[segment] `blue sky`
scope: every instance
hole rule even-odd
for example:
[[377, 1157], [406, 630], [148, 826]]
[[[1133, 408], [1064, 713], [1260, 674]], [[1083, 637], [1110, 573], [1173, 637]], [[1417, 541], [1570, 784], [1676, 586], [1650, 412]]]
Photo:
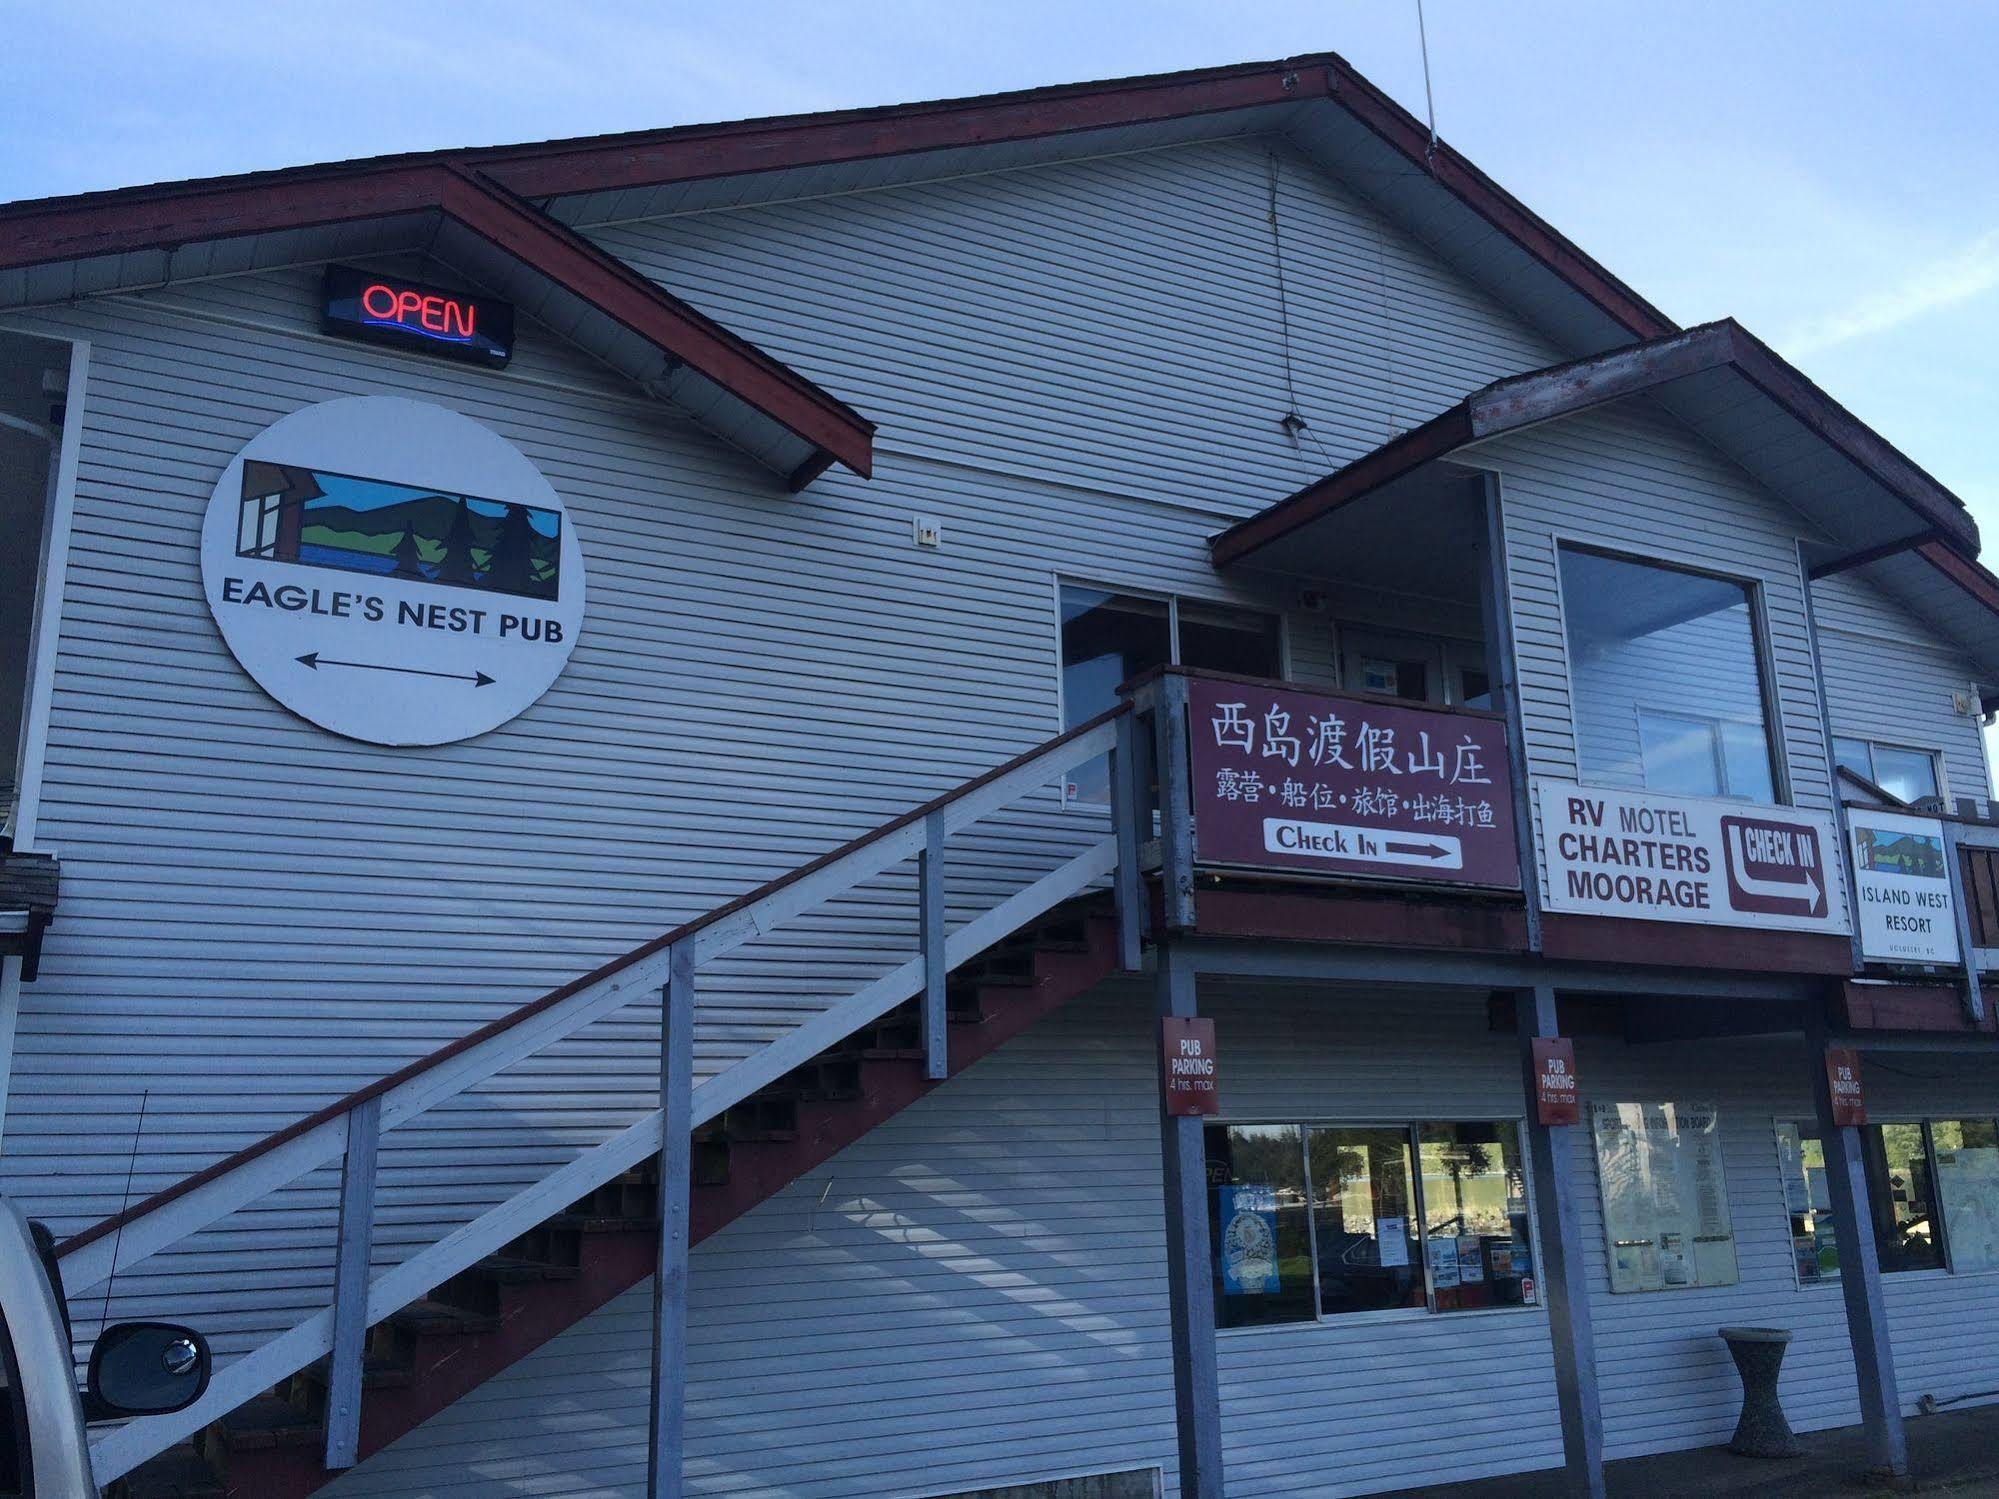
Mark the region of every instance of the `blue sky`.
[[[1904, 3], [1546, 3], [1542, 0], [1427, 0], [1430, 51], [1440, 133], [1640, 291], [1683, 323], [1733, 313], [1972, 504], [1988, 535], [1999, 539], [1999, 459], [1985, 433], [1999, 399], [1999, 119], [1991, 65], [1999, 53], [1999, 5]], [[494, 142], [937, 97], [1334, 49], [1420, 114], [1424, 101], [1414, 0], [1290, 4], [851, 0], [838, 4], [545, 1], [133, 5], [0, 1], [9, 47], [0, 62], [0, 200], [398, 150]]]

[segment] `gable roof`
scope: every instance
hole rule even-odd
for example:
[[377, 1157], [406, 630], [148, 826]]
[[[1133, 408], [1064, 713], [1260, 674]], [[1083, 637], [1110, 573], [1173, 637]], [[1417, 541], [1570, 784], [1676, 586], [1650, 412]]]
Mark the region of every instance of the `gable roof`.
[[716, 432], [802, 486], [836, 460], [864, 477], [871, 471], [873, 424], [798, 373], [731, 332], [464, 161], [443, 154], [405, 161], [291, 171], [12, 205], [0, 210], [0, 305], [40, 302], [191, 276], [421, 248], [504, 296]]
[[1249, 560], [1406, 474], [1482, 441], [1633, 396], [1652, 396], [1728, 457], [1822, 527], [1838, 543], [1835, 552], [1814, 560], [1815, 576], [1932, 544], [1975, 555], [1980, 540], [1964, 503], [1733, 320], [1725, 319], [1572, 362], [1504, 379], [1475, 390], [1433, 419], [1213, 537], [1209, 549], [1217, 567]]
[[[366, 214], [408, 210], [364, 201], [410, 170], [442, 167], [498, 196], [513, 195], [521, 214], [570, 226], [1012, 166], [1233, 134], [1282, 133], [1468, 276], [1586, 355], [1671, 338], [1679, 327], [1333, 53], [948, 100], [399, 156], [0, 205], [0, 307], [168, 280], [177, 256], [194, 249], [209, 275], [288, 252], [301, 230], [340, 226], [338, 254], [359, 253], [372, 242], [355, 227]], [[795, 488], [835, 460], [867, 474], [871, 425], [804, 379], [600, 253], [604, 278], [642, 281], [659, 303], [655, 331], [684, 405], [742, 405], [810, 449], [792, 473]], [[1901, 476], [1900, 499], [1929, 490], [1943, 547], [1971, 553], [1977, 537], [1948, 493], [1733, 323], [1726, 324], [1752, 363], [1813, 394], [1800, 408], [1830, 410], [1848, 458]], [[214, 240], [251, 201], [265, 204], [250, 242]], [[1362, 463], [1392, 462], [1385, 448]], [[1889, 559], [1923, 558], [1930, 547]]]

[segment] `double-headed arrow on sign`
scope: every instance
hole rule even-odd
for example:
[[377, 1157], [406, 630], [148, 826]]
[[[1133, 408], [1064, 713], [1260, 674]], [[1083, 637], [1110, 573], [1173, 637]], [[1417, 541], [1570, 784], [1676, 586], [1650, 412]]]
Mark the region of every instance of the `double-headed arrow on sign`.
[[323, 666], [417, 675], [472, 683], [476, 687], [491, 685], [496, 679], [478, 670], [471, 675], [374, 663], [355, 662], [324, 657], [316, 651], [294, 658], [301, 664], [316, 671]]

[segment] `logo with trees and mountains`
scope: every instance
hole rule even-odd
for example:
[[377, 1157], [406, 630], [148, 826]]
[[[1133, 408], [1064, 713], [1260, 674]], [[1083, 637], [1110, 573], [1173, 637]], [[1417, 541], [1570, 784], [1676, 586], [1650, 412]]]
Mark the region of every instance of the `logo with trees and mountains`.
[[236, 555], [486, 592], [549, 600], [559, 597], [562, 515], [553, 509], [381, 481], [305, 467], [251, 459], [244, 461]]

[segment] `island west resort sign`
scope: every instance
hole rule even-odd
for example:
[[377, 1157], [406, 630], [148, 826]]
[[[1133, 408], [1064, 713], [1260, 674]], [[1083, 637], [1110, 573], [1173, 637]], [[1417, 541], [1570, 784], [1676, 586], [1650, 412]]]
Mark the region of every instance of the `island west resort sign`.
[[296, 411], [255, 437], [226, 468], [211, 497], [201, 537], [206, 601], [232, 654], [266, 692], [304, 719], [347, 737], [387, 745], [430, 745], [462, 740], [504, 724], [535, 702], [563, 670], [579, 633], [585, 604], [581, 551], [558, 494], [531, 462], [498, 434], [447, 408], [404, 398], [366, 397], [331, 401]]

